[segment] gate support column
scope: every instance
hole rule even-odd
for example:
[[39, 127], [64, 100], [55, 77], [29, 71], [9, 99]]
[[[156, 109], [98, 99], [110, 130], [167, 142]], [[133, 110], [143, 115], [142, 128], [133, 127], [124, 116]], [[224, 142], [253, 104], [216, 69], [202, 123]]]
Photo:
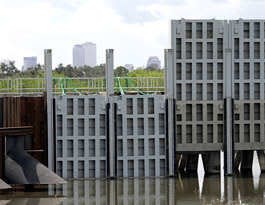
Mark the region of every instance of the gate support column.
[[175, 154], [176, 150], [175, 149], [176, 145], [175, 136], [175, 97], [174, 99], [175, 91], [175, 75], [173, 61], [174, 63], [174, 50], [172, 49], [165, 49], [165, 69], [166, 73], [165, 77], [166, 87], [166, 121], [165, 119], [166, 125], [166, 146], [167, 154], [166, 152], [167, 160], [167, 165], [168, 175], [170, 176], [174, 176], [175, 174]]
[[44, 65], [46, 76], [46, 87], [47, 107], [47, 125], [48, 145], [48, 168], [54, 171], [54, 147], [53, 124], [53, 104], [52, 85], [52, 50], [50, 49], [45, 49], [44, 52]]
[[227, 175], [232, 175], [233, 173], [233, 164], [234, 152], [233, 147], [234, 149], [233, 134], [233, 109], [232, 88], [232, 35], [232, 24], [225, 23], [225, 33], [228, 34], [224, 40], [225, 40], [225, 62], [224, 66], [225, 72], [225, 86], [224, 115], [224, 126], [225, 130], [224, 135], [224, 174]]
[[115, 114], [114, 112], [115, 108], [113, 100], [114, 90], [114, 75], [113, 70], [114, 66], [113, 49], [107, 49], [106, 52], [106, 68], [105, 72], [106, 78], [106, 90], [107, 104], [106, 108], [107, 108], [106, 112], [107, 116], [107, 134], [106, 138], [107, 154], [107, 177], [111, 178], [115, 178], [116, 176], [116, 153], [117, 151], [115, 145], [116, 145], [115, 138]]

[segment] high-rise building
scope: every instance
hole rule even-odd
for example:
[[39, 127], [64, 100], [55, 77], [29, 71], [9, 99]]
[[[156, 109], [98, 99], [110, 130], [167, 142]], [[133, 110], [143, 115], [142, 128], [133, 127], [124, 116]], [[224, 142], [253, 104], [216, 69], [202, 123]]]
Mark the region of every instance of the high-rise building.
[[160, 69], [161, 67], [161, 62], [157, 56], [150, 56], [147, 62], [147, 68], [151, 68]]
[[30, 68], [33, 68], [37, 66], [37, 57], [35, 56], [31, 56], [33, 57], [24, 57], [24, 62], [23, 66], [22, 71], [25, 71]]
[[75, 45], [73, 48], [73, 66], [78, 67], [83, 66], [84, 64], [84, 53], [82, 45]]
[[89, 42], [87, 42], [83, 44], [78, 44], [73, 47], [73, 66], [77, 67], [84, 66], [84, 65], [92, 67], [96, 66], [96, 44]]

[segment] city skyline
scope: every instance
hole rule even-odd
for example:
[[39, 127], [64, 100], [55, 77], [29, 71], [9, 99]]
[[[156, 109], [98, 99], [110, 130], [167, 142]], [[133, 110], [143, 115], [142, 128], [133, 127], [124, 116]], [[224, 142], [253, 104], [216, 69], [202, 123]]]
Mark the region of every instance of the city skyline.
[[60, 63], [67, 64], [72, 64], [72, 46], [80, 42], [91, 41], [96, 43], [98, 48], [98, 55], [97, 60], [98, 64], [105, 62], [105, 49], [113, 48], [115, 56], [114, 62], [115, 66], [133, 63], [136, 68], [146, 64], [146, 59], [150, 56], [158, 56], [163, 66], [163, 52], [164, 48], [169, 48], [170, 44], [168, 38], [170, 27], [170, 19], [179, 19], [183, 17], [187, 19], [202, 18], [228, 19], [249, 18], [264, 18], [265, 16], [263, 9], [265, 5], [264, 1], [236, 0], [226, 0], [220, 1], [208, 0], [204, 1], [205, 5], [204, 12], [201, 12], [201, 2], [195, 2], [191, 0], [186, 0], [181, 2], [177, 1], [167, 0], [163, 1], [159, 0], [125, 1], [104, 0], [94, 1], [90, 0], [58, 1], [51, 0], [47, 1], [35, 0], [37, 1], [29, 0], [23, 2], [16, 0], [10, 1], [4, 0], [0, 2], [0, 22], [5, 32], [0, 33], [0, 60], [6, 59], [15, 60], [17, 68], [21, 68], [23, 64], [23, 56], [27, 56], [36, 55], [43, 65], [43, 50], [50, 47], [54, 53], [53, 62], [54, 67]]

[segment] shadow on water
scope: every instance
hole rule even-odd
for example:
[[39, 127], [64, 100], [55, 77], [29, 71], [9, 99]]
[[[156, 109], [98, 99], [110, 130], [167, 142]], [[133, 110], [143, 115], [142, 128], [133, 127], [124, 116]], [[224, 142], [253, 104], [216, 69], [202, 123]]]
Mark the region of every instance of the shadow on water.
[[184, 177], [179, 175], [175, 178], [156, 178], [134, 179], [100, 180], [91, 180], [69, 181], [68, 184], [57, 186], [50, 186], [47, 190], [40, 192], [9, 192], [0, 195], [0, 205], [6, 204], [11, 205], [27, 205], [32, 204], [37, 205], [52, 204], [65, 205], [101, 204], [116, 205], [127, 204], [142, 205], [146, 204], [155, 205], [196, 204], [264, 204], [265, 200], [264, 196], [265, 180], [265, 175], [261, 175], [258, 179], [258, 185], [253, 176], [248, 176], [226, 177], [221, 180], [220, 175], [202, 178], [194, 176]]

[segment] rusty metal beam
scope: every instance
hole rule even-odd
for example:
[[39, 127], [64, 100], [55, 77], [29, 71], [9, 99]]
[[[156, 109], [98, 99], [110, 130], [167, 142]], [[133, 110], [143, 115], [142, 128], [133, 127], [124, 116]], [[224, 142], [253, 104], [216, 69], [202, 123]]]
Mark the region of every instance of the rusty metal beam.
[[25, 136], [32, 135], [33, 131], [33, 127], [31, 126], [25, 126], [21, 127], [10, 127], [0, 128], [0, 137], [15, 136]]

